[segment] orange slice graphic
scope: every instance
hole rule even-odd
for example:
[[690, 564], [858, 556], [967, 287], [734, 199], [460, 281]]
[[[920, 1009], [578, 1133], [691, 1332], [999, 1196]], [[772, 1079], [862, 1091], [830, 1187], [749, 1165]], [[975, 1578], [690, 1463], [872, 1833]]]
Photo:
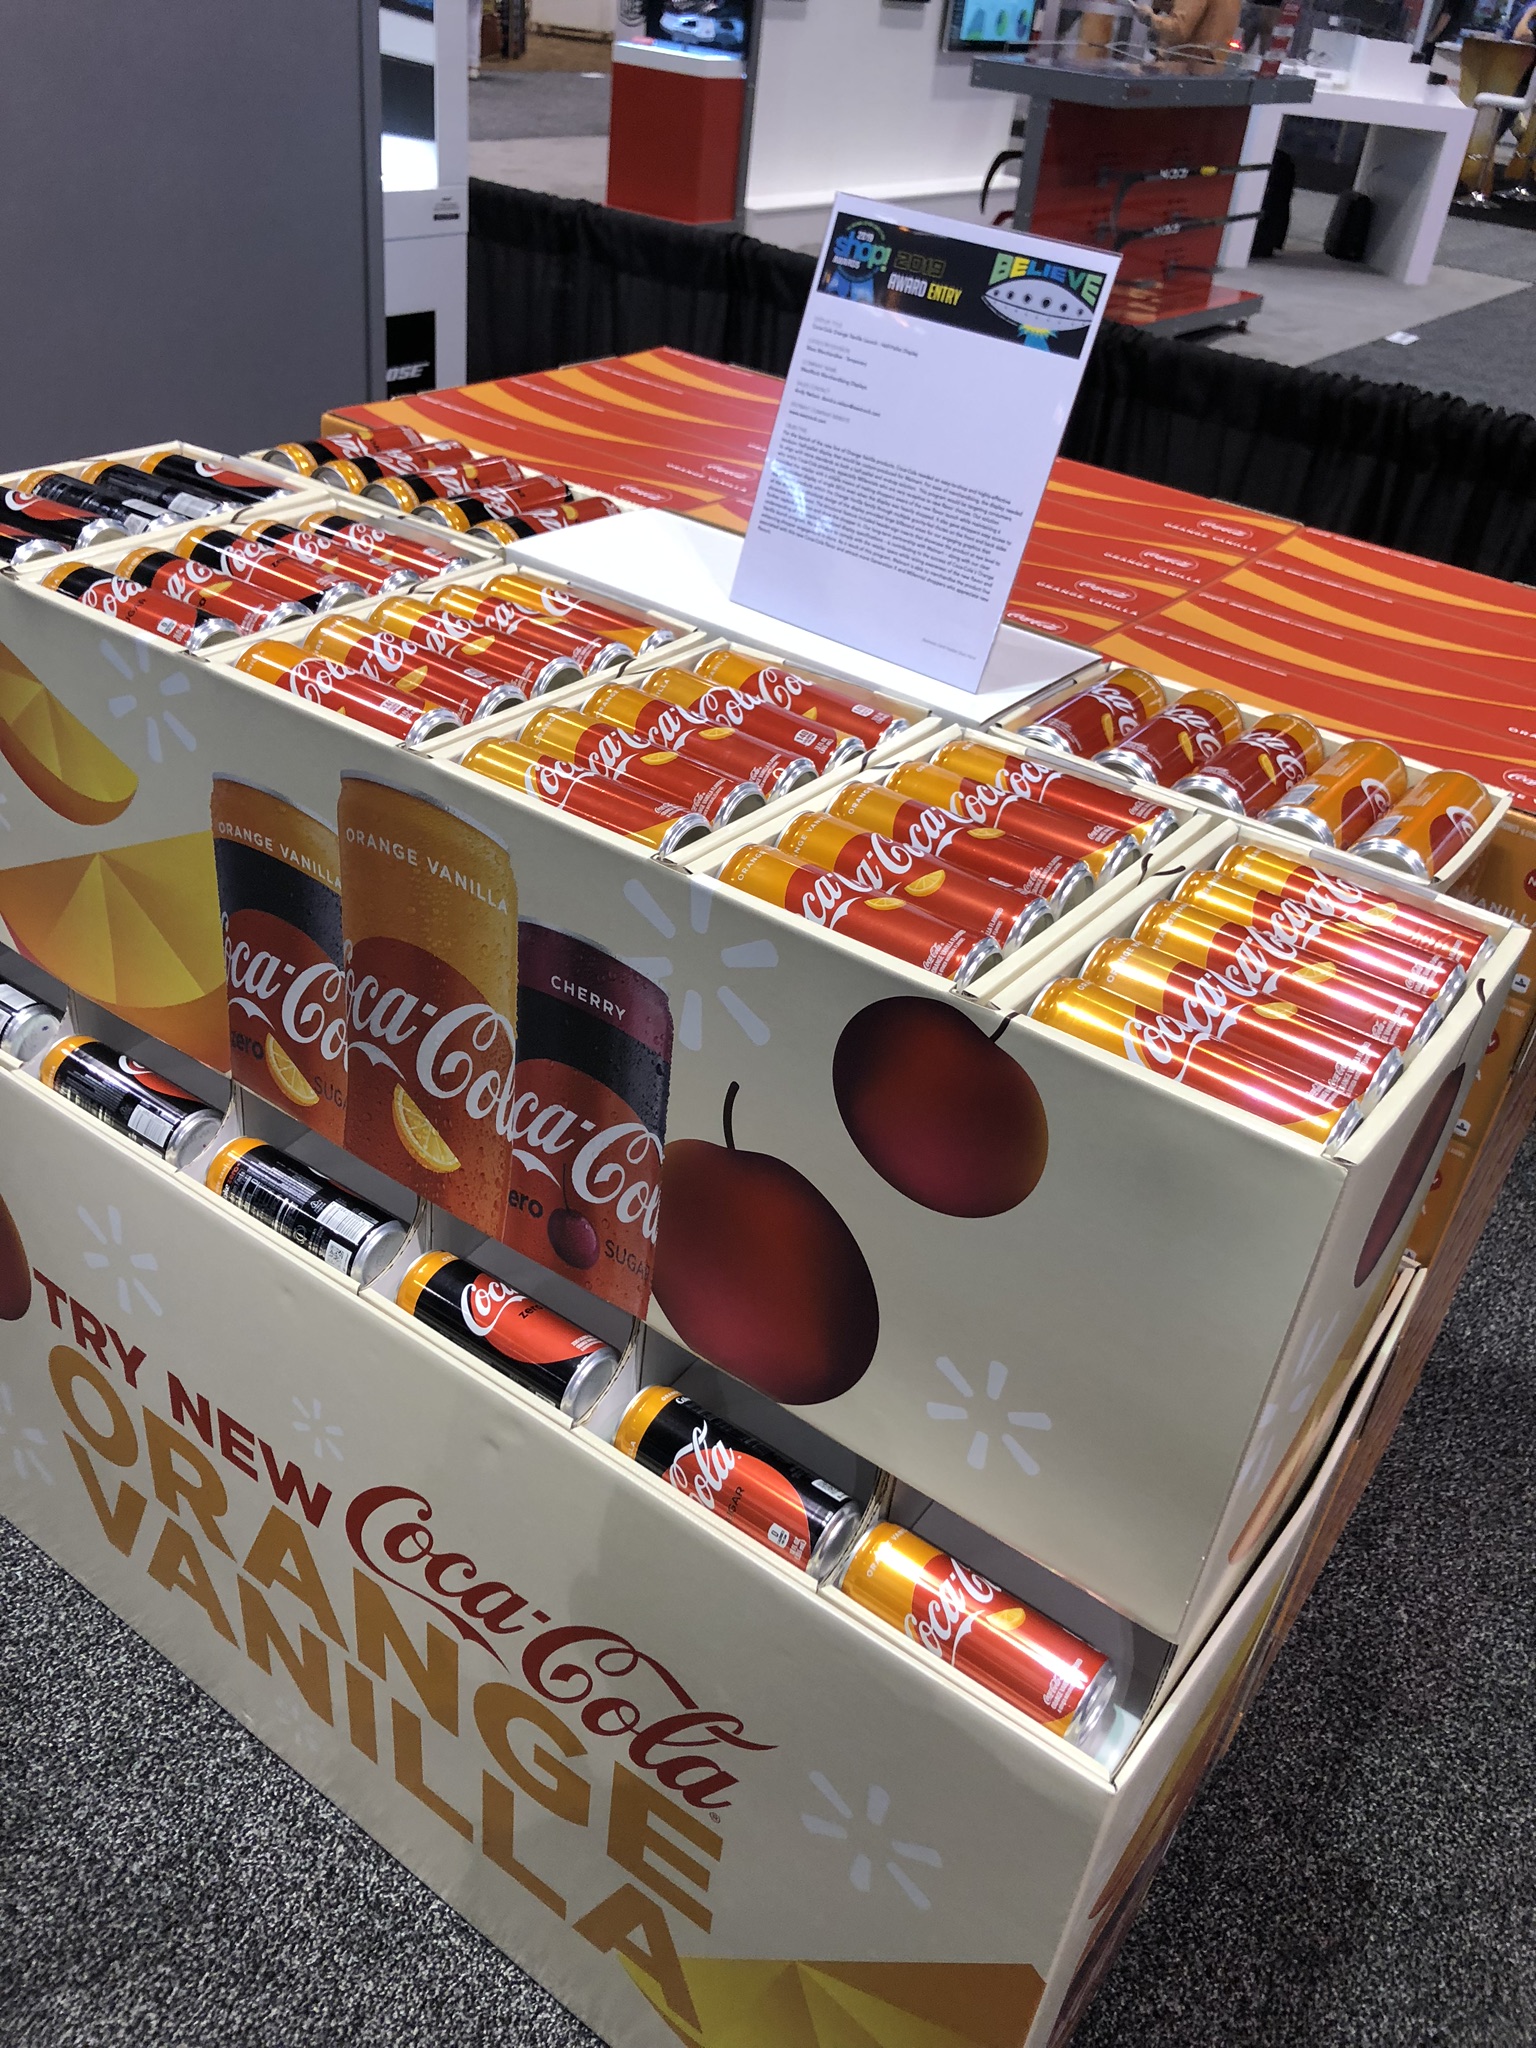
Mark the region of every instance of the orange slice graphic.
[[111, 822], [125, 811], [139, 788], [135, 774], [29, 672], [9, 648], [0, 643], [0, 752], [29, 790], [52, 811], [76, 824], [95, 826]]

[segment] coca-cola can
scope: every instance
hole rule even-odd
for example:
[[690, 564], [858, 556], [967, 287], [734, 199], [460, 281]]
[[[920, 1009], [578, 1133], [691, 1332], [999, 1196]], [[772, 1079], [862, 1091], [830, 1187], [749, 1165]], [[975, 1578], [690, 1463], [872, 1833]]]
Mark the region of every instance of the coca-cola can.
[[712, 1414], [668, 1386], [642, 1388], [625, 1410], [613, 1440], [616, 1449], [752, 1539], [820, 1582], [838, 1568], [856, 1532], [861, 1512], [851, 1497], [738, 1427]]
[[435, 1251], [417, 1260], [405, 1274], [396, 1296], [398, 1305], [414, 1318], [493, 1369], [554, 1404], [573, 1419], [585, 1415], [607, 1389], [620, 1368], [619, 1352], [575, 1323], [464, 1260]]

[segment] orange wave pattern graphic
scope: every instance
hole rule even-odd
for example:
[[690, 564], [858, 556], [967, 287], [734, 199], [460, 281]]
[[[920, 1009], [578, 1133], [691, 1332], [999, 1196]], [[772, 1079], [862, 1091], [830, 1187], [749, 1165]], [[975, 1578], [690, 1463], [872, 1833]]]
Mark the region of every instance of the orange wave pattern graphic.
[[[1006, 611], [1015, 624], [1189, 684], [1224, 688], [1263, 708], [1292, 708], [1341, 730], [1371, 736], [1509, 791], [1519, 807], [1536, 811], [1536, 592], [1061, 458], [1056, 464]], [[337, 422], [397, 421], [554, 470], [590, 487], [744, 531], [782, 390], [780, 380], [666, 349], [348, 409], [328, 417]]]

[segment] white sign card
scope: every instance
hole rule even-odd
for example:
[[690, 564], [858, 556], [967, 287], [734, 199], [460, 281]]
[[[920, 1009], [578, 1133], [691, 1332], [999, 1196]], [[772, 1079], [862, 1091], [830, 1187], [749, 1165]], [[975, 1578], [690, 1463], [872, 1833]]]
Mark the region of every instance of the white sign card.
[[978, 690], [1014, 575], [1050, 473], [1118, 265], [1117, 255], [837, 195], [732, 589], [733, 601], [968, 691]]

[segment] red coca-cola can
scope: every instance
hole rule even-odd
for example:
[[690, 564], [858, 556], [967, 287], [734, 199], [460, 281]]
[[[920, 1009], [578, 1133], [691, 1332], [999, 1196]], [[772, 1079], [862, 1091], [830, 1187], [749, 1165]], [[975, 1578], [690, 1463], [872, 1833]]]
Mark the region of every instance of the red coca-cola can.
[[1097, 762], [1136, 779], [1168, 786], [1211, 761], [1242, 735], [1242, 716], [1232, 699], [1215, 690], [1193, 690], [1114, 746], [1095, 755]]
[[1216, 872], [1225, 879], [1307, 906], [1319, 916], [1343, 918], [1421, 951], [1454, 961], [1470, 975], [1493, 955], [1495, 941], [1481, 930], [1361, 886], [1349, 875], [1324, 871], [1263, 847], [1239, 844], [1219, 860]]
[[406, 698], [446, 706], [461, 723], [469, 723], [526, 700], [522, 686], [502, 676], [421, 652], [392, 634], [375, 630], [362, 620], [332, 618], [319, 623], [304, 640], [305, 651], [335, 661]]
[[1043, 903], [1059, 915], [1091, 893], [1093, 876], [1083, 861], [989, 826], [974, 826], [938, 808], [901, 798], [886, 788], [856, 780], [846, 785], [829, 806], [828, 815], [864, 830], [882, 833], [915, 851], [987, 882], [1000, 884]]
[[1320, 763], [1324, 755], [1321, 737], [1310, 722], [1294, 714], [1273, 712], [1249, 730], [1243, 738], [1225, 748], [1201, 770], [1181, 778], [1173, 787], [1234, 812], [1257, 816], [1289, 795]]
[[337, 536], [287, 524], [274, 518], [252, 521], [244, 531], [299, 561], [330, 573], [357, 586], [368, 595], [385, 595], [414, 587], [422, 578], [422, 571], [383, 560], [346, 546]]
[[190, 561], [203, 564], [227, 576], [242, 578], [279, 598], [290, 599], [309, 611], [323, 611], [361, 598], [366, 594], [355, 584], [331, 572], [299, 561], [275, 548], [249, 539], [234, 529], [202, 526], [192, 528], [175, 543], [175, 551]]
[[720, 882], [790, 911], [827, 930], [833, 930], [933, 974], [961, 990], [1003, 957], [997, 940], [926, 913], [905, 899], [882, 890], [868, 891], [807, 861], [796, 860], [772, 847], [750, 845], [733, 854], [720, 871]]
[[43, 579], [44, 585], [91, 608], [192, 651], [197, 651], [235, 636], [235, 629], [223, 620], [207, 617], [191, 606], [149, 590], [130, 579], [117, 577], [108, 569], [81, 565], [70, 569], [49, 571]]
[[462, 723], [449, 708], [414, 702], [351, 669], [323, 657], [309, 655], [285, 642], [260, 643], [239, 655], [234, 666], [256, 679], [267, 682], [318, 707], [351, 719], [406, 746], [416, 746]]
[[865, 890], [903, 896], [931, 915], [945, 914], [961, 925], [995, 939], [1006, 954], [1053, 924], [1054, 914], [1045, 900], [918, 853], [902, 841], [859, 828], [824, 812], [808, 812], [793, 820], [778, 839], [779, 850], [845, 878]]
[[663, 854], [675, 853], [711, 830], [707, 817], [661, 800], [644, 790], [566, 763], [548, 760], [510, 739], [484, 740], [464, 755], [459, 765], [525, 792], [554, 808], [564, 810]]
[[518, 1044], [509, 1132], [513, 1162], [504, 1240], [510, 1247], [633, 1315], [643, 1316], [650, 1301], [674, 1026], [664, 989], [583, 939], [523, 919], [518, 938]]
[[1264, 994], [1247, 998], [1234, 996], [1214, 973], [1193, 968], [1138, 941], [1118, 938], [1102, 942], [1084, 965], [1081, 976], [1145, 1010], [1162, 1015], [1168, 1028], [1182, 1030], [1190, 1042], [1202, 1041], [1263, 1062], [1312, 1087], [1359, 1102], [1363, 1113], [1374, 1107], [1403, 1071], [1402, 1056], [1377, 1040], [1350, 1033], [1303, 1013], [1298, 1005]]
[[859, 1509], [849, 1496], [754, 1437], [666, 1386], [644, 1387], [627, 1406], [614, 1437], [615, 1448], [792, 1565], [821, 1581], [837, 1568], [858, 1527]]
[[1093, 1736], [1113, 1702], [1117, 1677], [1110, 1661], [1078, 1637], [930, 1543], [893, 1523], [881, 1522], [856, 1547], [841, 1581], [842, 1591], [909, 1640], [1072, 1743], [1084, 1744]]
[[799, 719], [823, 721], [835, 730], [861, 738], [869, 748], [909, 727], [912, 707], [855, 690], [852, 686], [770, 665], [728, 649], [718, 649], [693, 663], [696, 674], [738, 690], [750, 700], [784, 711]]
[[1408, 1061], [1436, 1033], [1442, 1020], [1440, 1011], [1422, 998], [1332, 962], [1303, 956], [1289, 936], [1269, 939], [1235, 919], [1185, 903], [1163, 902], [1150, 907], [1136, 927], [1134, 936], [1145, 944], [1218, 977], [1223, 988], [1240, 1001], [1264, 997], [1295, 1004], [1297, 1010], [1392, 1047]]
[[284, 624], [307, 616], [302, 605], [274, 599], [272, 595], [252, 584], [166, 550], [138, 547], [120, 559], [115, 572], [160, 595], [187, 605], [201, 613], [224, 620], [240, 635], [273, 631]]
[[1129, 795], [1048, 764], [970, 739], [948, 743], [934, 757], [934, 764], [956, 774], [1029, 801], [1047, 803], [1055, 809], [1132, 834], [1145, 852], [1177, 828], [1178, 815], [1163, 803]]
[[549, 657], [536, 648], [520, 647], [497, 634], [478, 629], [465, 618], [412, 598], [402, 597], [388, 601], [366, 616], [369, 628], [391, 632], [412, 647], [449, 662], [500, 675], [519, 686], [527, 698], [583, 680], [581, 668], [564, 657]]
[[336, 535], [352, 551], [415, 569], [423, 579], [434, 578], [454, 570], [474, 566], [478, 557], [456, 550], [448, 543], [436, 546], [339, 512], [314, 514], [302, 522], [304, 529]]
[[1086, 690], [1080, 691], [1019, 729], [1022, 735], [1055, 749], [1082, 757], [1093, 756], [1129, 737], [1166, 707], [1166, 693], [1153, 677], [1138, 669], [1124, 668]]
[[686, 758], [709, 764], [761, 789], [766, 797], [782, 796], [815, 779], [816, 771], [813, 761], [752, 738], [725, 724], [715, 723], [685, 709], [618, 684], [602, 684], [583, 704], [585, 714], [617, 726], [653, 746], [671, 747]]
[[841, 732], [819, 721], [797, 719], [788, 713], [749, 698], [729, 686], [711, 684], [686, 670], [668, 667], [633, 679], [632, 686], [641, 692], [693, 712], [713, 722], [726, 724], [754, 739], [813, 761], [819, 775], [836, 767], [863, 760], [867, 749], [859, 736]]
[[916, 801], [943, 809], [966, 823], [1020, 836], [1030, 845], [1059, 852], [1084, 863], [1098, 881], [1109, 880], [1142, 858], [1142, 845], [1132, 834], [1059, 810], [1045, 802], [1014, 798], [1002, 791], [922, 761], [900, 764], [887, 778], [890, 789]]
[[1319, 1145], [1326, 1155], [1337, 1151], [1358, 1128], [1363, 1113], [1358, 1102], [1342, 1091], [1294, 1079], [1274, 1066], [1190, 1036], [1178, 1022], [1129, 1002], [1086, 978], [1053, 981], [1029, 1011], [1034, 1019], [1156, 1074], [1247, 1112]]
[[628, 780], [686, 811], [699, 811], [716, 827], [729, 823], [763, 806], [762, 791], [740, 778], [714, 772], [708, 764], [683, 756], [671, 748], [652, 747], [620, 729], [573, 712], [553, 709], [537, 713], [518, 733], [521, 743], [543, 757], [566, 762], [618, 779]]
[[1238, 921], [1272, 939], [1293, 944], [1306, 957], [1329, 960], [1371, 976], [1447, 1011], [1466, 984], [1465, 971], [1456, 963], [1422, 951], [1358, 924], [1334, 917], [1320, 917], [1306, 903], [1282, 898], [1206, 870], [1187, 876], [1175, 892], [1174, 901], [1189, 903]]

